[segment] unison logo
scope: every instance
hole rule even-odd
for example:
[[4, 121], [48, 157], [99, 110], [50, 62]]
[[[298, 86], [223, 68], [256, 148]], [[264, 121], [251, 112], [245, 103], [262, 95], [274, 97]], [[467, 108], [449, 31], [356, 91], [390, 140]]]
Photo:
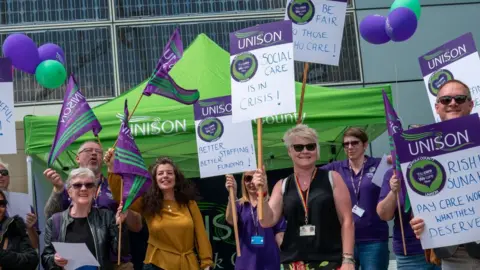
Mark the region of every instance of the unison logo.
[[443, 49], [435, 52], [431, 54], [423, 56], [424, 60], [426, 60], [428, 64], [429, 69], [432, 70], [436, 69], [437, 66], [445, 65], [446, 64], [464, 56], [467, 52], [467, 49], [465, 44], [462, 45], [448, 50]]
[[[186, 119], [180, 120], [163, 120], [159, 117], [147, 116], [133, 116], [129, 121], [130, 128], [133, 136], [153, 136], [162, 134], [165, 135], [187, 132], [187, 123]], [[124, 113], [117, 113], [116, 116], [121, 122], [124, 118]]]
[[431, 132], [427, 132], [416, 134], [409, 134], [403, 133], [402, 136], [408, 143], [408, 148], [410, 155], [415, 156], [435, 151], [444, 151], [448, 152], [455, 151], [459, 149], [468, 145], [472, 144], [469, 137], [468, 130], [461, 131], [463, 132], [458, 131], [451, 133], [436, 132], [438, 133]]

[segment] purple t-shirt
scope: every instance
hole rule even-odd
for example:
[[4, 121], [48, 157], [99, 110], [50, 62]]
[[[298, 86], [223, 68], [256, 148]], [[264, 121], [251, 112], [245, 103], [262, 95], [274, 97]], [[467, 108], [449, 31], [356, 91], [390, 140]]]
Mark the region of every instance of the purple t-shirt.
[[[341, 175], [350, 193], [352, 206], [356, 205], [364, 210], [362, 217], [360, 217], [353, 212], [353, 216], [355, 223], [355, 243], [363, 243], [383, 241], [388, 241], [389, 228], [387, 222], [381, 220], [376, 211], [376, 208], [381, 188], [372, 183], [372, 179], [375, 173], [377, 167], [381, 159], [365, 156], [366, 160], [363, 170], [360, 170], [358, 174], [352, 176], [352, 172], [350, 169], [348, 160], [338, 161], [330, 163], [321, 167], [323, 169], [336, 171]], [[354, 190], [353, 182], [355, 184], [356, 194]]]
[[[241, 205], [238, 201], [236, 204], [237, 210], [239, 236], [240, 240], [241, 256], [236, 258], [235, 269], [240, 270], [262, 269], [263, 270], [276, 270], [280, 269], [280, 251], [275, 240], [275, 234], [286, 231], [286, 223], [283, 217], [281, 219], [273, 228], [262, 228], [258, 222], [257, 213], [257, 207], [252, 208], [250, 203], [248, 201]], [[251, 237], [256, 235], [264, 237], [264, 246], [254, 245], [251, 242]]]
[[[118, 204], [113, 198], [111, 191], [109, 187], [107, 179], [105, 177], [101, 176], [100, 187], [99, 185], [98, 193], [95, 199], [93, 206], [98, 208], [105, 209], [109, 209], [112, 211], [117, 212]], [[65, 188], [62, 196], [63, 206], [64, 210], [68, 209], [71, 203], [71, 200], [66, 189]]]
[[[421, 244], [420, 240], [416, 239], [415, 235], [409, 224], [411, 217], [411, 209], [407, 214], [403, 210], [401, 211], [402, 217], [405, 240], [405, 242], [408, 255], [417, 255], [424, 254]], [[399, 218], [399, 212], [397, 208], [395, 211], [393, 233], [393, 250], [395, 254], [399, 255], [403, 255], [403, 247], [400, 223]], [[385, 173], [381, 190], [379, 198], [379, 202], [386, 198], [389, 192], [391, 191], [389, 181], [393, 174], [393, 169], [390, 169]]]

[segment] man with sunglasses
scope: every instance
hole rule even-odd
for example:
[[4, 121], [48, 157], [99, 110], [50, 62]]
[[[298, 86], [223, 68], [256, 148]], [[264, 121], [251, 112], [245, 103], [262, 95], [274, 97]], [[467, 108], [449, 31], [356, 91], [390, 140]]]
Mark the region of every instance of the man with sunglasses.
[[[450, 80], [440, 87], [437, 96], [437, 102], [435, 105], [436, 112], [442, 121], [449, 120], [469, 115], [472, 110], [474, 105], [469, 88], [466, 84], [458, 80]], [[435, 255], [442, 260], [442, 269], [446, 270], [461, 269], [480, 269], [480, 244], [474, 243], [475, 242], [457, 246], [442, 247], [434, 249]], [[415, 217], [409, 222], [417, 238], [420, 239], [420, 235], [424, 232], [425, 225], [421, 217]]]

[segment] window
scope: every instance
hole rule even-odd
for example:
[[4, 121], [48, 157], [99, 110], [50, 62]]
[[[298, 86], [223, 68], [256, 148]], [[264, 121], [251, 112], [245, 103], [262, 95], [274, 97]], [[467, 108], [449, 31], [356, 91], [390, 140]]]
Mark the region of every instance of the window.
[[[225, 13], [240, 13], [270, 11], [279, 11], [284, 8], [286, 4], [286, 0], [192, 0], [188, 1], [170, 0], [161, 0], [157, 1], [143, 0], [115, 0], [115, 11], [117, 19], [124, 19], [152, 17], [159, 17], [185, 15], [199, 15]], [[352, 0], [348, 0], [348, 6], [352, 7]]]
[[88, 21], [108, 20], [109, 16], [108, 0], [63, 0], [59, 1], [49, 0], [0, 0], [0, 25], [18, 25], [27, 24], [50, 23]]
[[[112, 56], [112, 51], [110, 27], [98, 27], [96, 28], [82, 28], [27, 32], [26, 34], [34, 40], [38, 45], [50, 42], [55, 43], [62, 47], [65, 53], [67, 74], [69, 74], [73, 72], [82, 91], [87, 98], [110, 97], [114, 97], [114, 76]], [[64, 86], [54, 90], [45, 89], [36, 83], [35, 76], [19, 71], [15, 71], [14, 96], [15, 103], [39, 102], [49, 100], [63, 100]], [[9, 33], [0, 33], [0, 43], [1, 45]]]
[[[166, 24], [151, 24], [153, 25], [131, 26], [118, 26], [117, 30], [118, 62], [121, 93], [128, 90], [148, 78], [154, 69], [163, 49], [165, 44], [176, 25]], [[347, 13], [343, 41], [341, 58], [339, 67], [314, 64], [310, 66], [309, 78], [308, 82], [312, 84], [328, 83], [349, 82], [360, 81], [360, 66], [357, 47], [357, 43], [353, 13]], [[282, 17], [264, 20], [239, 20], [212, 22], [207, 22], [183, 24], [179, 25], [185, 49], [201, 33], [205, 33], [214, 41], [224, 49], [228, 51], [229, 47], [229, 33], [244, 28], [260, 24], [276, 21], [283, 18]], [[303, 62], [296, 62], [296, 80], [301, 82], [303, 71]]]

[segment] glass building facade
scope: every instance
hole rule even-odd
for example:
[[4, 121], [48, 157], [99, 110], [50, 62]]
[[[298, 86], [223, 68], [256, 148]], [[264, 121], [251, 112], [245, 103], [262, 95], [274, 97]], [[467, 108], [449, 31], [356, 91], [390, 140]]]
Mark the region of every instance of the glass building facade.
[[[228, 50], [228, 36], [230, 32], [251, 26], [283, 19], [286, 0], [50, 0], [0, 0], [0, 44], [11, 33], [19, 32], [26, 33], [39, 45], [50, 42], [60, 45], [65, 51], [67, 73], [74, 72], [84, 94], [91, 100], [101, 100], [115, 97], [145, 80], [152, 72], [169, 36], [176, 27], [180, 28], [185, 48], [201, 33], [205, 33], [223, 48]], [[356, 18], [353, 1], [349, 1], [339, 67], [311, 64], [309, 72], [309, 84], [359, 84], [362, 80]], [[36, 83], [34, 76], [21, 72], [15, 72], [15, 104], [20, 105], [47, 103], [59, 103], [63, 98], [64, 87], [54, 90], [44, 89]], [[303, 69], [303, 63], [296, 63], [296, 79], [300, 82]]]

